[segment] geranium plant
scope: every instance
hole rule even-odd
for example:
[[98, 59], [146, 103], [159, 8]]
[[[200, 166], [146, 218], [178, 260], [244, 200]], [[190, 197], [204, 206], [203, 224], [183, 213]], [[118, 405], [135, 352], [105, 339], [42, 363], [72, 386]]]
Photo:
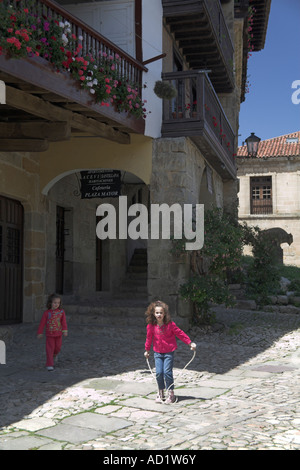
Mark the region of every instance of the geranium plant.
[[5, 54], [10, 58], [41, 56], [54, 66], [57, 71], [67, 71], [74, 78], [77, 85], [89, 91], [94, 97], [95, 101], [103, 106], [114, 106], [116, 110], [120, 112], [125, 111], [137, 117], [146, 117], [145, 102], [141, 98], [139, 85], [131, 82], [120, 74], [120, 58], [117, 54], [109, 55], [101, 50], [96, 57], [94, 51], [83, 56], [81, 42], [83, 38], [72, 33], [71, 25], [67, 20], [53, 18], [49, 15], [45, 15], [41, 12], [37, 13], [37, 8], [32, 6], [28, 2], [24, 3], [20, 0], [13, 4], [10, 0], [0, 0], [0, 55]]

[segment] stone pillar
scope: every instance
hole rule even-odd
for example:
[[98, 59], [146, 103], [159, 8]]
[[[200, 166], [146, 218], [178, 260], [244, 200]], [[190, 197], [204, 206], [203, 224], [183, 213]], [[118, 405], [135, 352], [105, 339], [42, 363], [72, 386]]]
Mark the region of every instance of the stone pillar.
[[[168, 204], [168, 207], [178, 202], [183, 208], [183, 204], [199, 203], [200, 183], [205, 164], [199, 152], [189, 139], [183, 138], [170, 139], [166, 138], [154, 140], [153, 149], [152, 179], [150, 186], [150, 198], [151, 204]], [[179, 295], [179, 286], [188, 280], [190, 273], [190, 256], [188, 252], [179, 256], [172, 253], [173, 241], [161, 239], [155, 240], [148, 239], [148, 285], [149, 301], [162, 300], [169, 305], [172, 318], [176, 318], [181, 327], [187, 326], [192, 312], [190, 304], [184, 301]]]
[[23, 317], [23, 322], [30, 322], [39, 319], [41, 314], [45, 308], [45, 277], [46, 255], [46, 233], [45, 214], [40, 212], [26, 211], [26, 206], [25, 204], [24, 223], [24, 294]]

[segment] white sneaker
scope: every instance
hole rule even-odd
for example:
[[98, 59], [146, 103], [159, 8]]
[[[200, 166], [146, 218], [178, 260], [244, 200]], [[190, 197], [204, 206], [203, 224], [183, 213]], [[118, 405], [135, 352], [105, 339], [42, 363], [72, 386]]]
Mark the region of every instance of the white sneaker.
[[163, 403], [165, 398], [164, 395], [164, 390], [159, 390], [157, 394], [155, 402], [158, 403]]
[[167, 404], [175, 403], [176, 402], [176, 398], [174, 394], [174, 392], [175, 391], [171, 390], [168, 392], [168, 396], [166, 400], [165, 401], [166, 405]]
[[52, 366], [48, 366], [47, 369], [49, 371], [53, 371], [54, 369], [54, 367]]

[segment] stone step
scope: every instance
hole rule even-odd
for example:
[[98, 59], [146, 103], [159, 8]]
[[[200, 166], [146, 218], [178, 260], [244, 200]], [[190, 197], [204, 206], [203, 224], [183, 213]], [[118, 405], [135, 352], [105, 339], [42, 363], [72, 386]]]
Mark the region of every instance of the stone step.
[[135, 293], [141, 293], [146, 294], [147, 292], [147, 280], [145, 279], [135, 279], [137, 280], [131, 279], [125, 279], [120, 288], [121, 293], [122, 292]]
[[145, 264], [141, 265], [129, 265], [128, 270], [129, 273], [147, 273], [147, 265], [143, 265]]
[[256, 310], [257, 306], [255, 301], [250, 299], [247, 299], [245, 291], [241, 284], [231, 284], [228, 286], [230, 292], [234, 298], [236, 302], [234, 308], [238, 308], [243, 310]]
[[68, 323], [96, 324], [103, 326], [130, 326], [137, 325], [141, 326], [145, 324], [145, 313], [148, 303], [147, 302], [141, 302], [115, 299], [112, 301], [104, 301], [102, 305], [64, 304], [64, 310], [65, 310]]

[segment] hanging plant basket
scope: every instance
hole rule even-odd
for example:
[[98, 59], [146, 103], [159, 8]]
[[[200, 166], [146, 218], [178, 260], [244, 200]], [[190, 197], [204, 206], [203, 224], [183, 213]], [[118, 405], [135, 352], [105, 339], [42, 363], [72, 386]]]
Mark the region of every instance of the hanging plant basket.
[[156, 81], [154, 88], [154, 92], [159, 98], [164, 99], [170, 100], [176, 97], [177, 95], [177, 90], [170, 84], [166, 82], [160, 81]]

